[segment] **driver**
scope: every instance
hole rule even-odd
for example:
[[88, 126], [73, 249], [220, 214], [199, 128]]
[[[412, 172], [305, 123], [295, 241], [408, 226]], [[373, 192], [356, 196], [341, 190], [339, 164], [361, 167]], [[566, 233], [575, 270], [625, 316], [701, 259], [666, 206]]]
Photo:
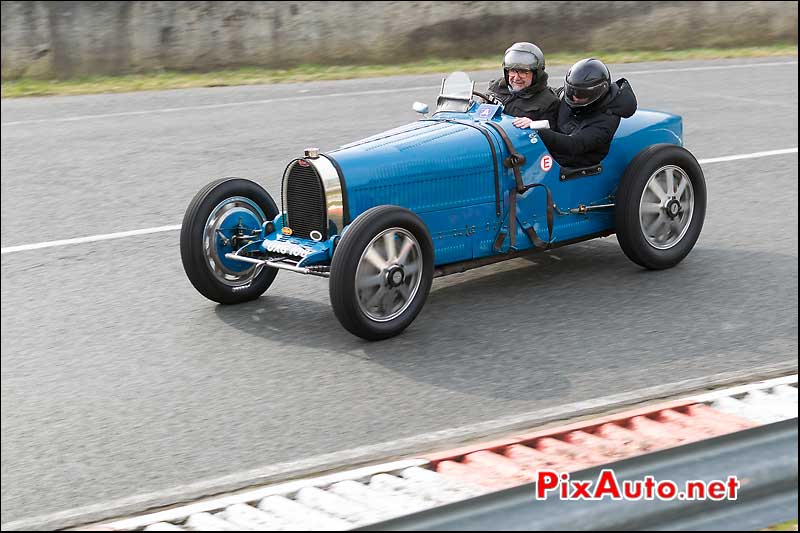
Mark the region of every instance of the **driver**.
[[547, 120], [553, 125], [557, 117], [559, 100], [554, 91], [547, 86], [548, 75], [545, 71], [545, 58], [538, 46], [528, 42], [517, 42], [507, 49], [504, 56], [503, 65], [504, 78], [490, 81], [488, 91], [492, 96], [504, 104], [504, 113], [516, 117], [512, 124], [521, 128], [528, 128], [532, 121]]

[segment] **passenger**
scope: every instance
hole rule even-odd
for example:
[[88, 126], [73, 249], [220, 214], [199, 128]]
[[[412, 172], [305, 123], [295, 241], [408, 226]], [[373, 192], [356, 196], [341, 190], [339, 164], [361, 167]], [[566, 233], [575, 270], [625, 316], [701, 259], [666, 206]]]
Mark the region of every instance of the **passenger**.
[[586, 167], [598, 164], [607, 155], [614, 135], [622, 118], [627, 118], [633, 115], [637, 108], [637, 102], [634, 92], [626, 79], [622, 78], [612, 84], [610, 72], [604, 63], [593, 57], [576, 62], [566, 75], [564, 88], [559, 89], [561, 98], [556, 121], [551, 123], [551, 129], [539, 129], [539, 135], [551, 154], [562, 167]]
[[534, 44], [527, 42], [518, 42], [506, 50], [503, 62], [504, 78], [490, 81], [488, 93], [504, 104], [504, 113], [516, 117], [512, 124], [521, 128], [528, 128], [532, 121], [549, 120], [552, 126], [556, 118], [559, 102], [557, 94], [547, 86], [548, 75], [545, 71], [545, 59], [541, 50]]

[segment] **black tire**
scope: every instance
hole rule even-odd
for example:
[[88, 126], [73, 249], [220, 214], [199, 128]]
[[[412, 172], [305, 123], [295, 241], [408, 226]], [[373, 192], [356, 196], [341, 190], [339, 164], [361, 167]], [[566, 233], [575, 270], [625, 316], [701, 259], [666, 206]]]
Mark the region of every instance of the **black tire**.
[[[364, 212], [349, 226], [336, 247], [332, 261], [329, 290], [333, 311], [343, 327], [355, 335], [370, 341], [381, 340], [397, 335], [410, 325], [421, 310], [429, 293], [433, 277], [433, 243], [425, 223], [411, 210], [395, 206], [378, 206]], [[379, 257], [387, 263], [383, 271], [364, 256], [373, 251], [380, 254], [381, 246], [384, 253]], [[375, 296], [379, 299], [373, 312], [371, 301]], [[375, 280], [368, 287], [363, 284], [363, 279]]]
[[[278, 215], [278, 209], [272, 197], [259, 185], [249, 180], [237, 178], [223, 178], [208, 184], [197, 193], [187, 208], [181, 228], [180, 242], [181, 256], [184, 269], [191, 283], [202, 295], [211, 300], [223, 304], [234, 304], [256, 299], [268, 289], [277, 274], [277, 268], [263, 267], [256, 277], [252, 280], [253, 269], [259, 267], [249, 267], [243, 263], [241, 272], [226, 270], [221, 261], [217, 264], [216, 250], [205, 250], [204, 242], [211, 214], [228, 206], [244, 205], [244, 209], [252, 210], [253, 220], [272, 220]], [[250, 204], [254, 204], [260, 209], [260, 213]], [[217, 265], [217, 272], [211, 264]]]
[[[673, 267], [685, 258], [695, 245], [703, 226], [706, 209], [707, 197], [705, 179], [700, 165], [691, 153], [680, 146], [665, 144], [657, 144], [644, 149], [629, 164], [619, 183], [615, 211], [616, 232], [621, 248], [628, 258], [644, 268], [657, 270]], [[673, 190], [669, 191], [661, 183], [662, 179], [665, 184], [673, 183]], [[665, 194], [662, 199], [655, 191], [656, 187]], [[674, 196], [680, 192], [680, 199]]]

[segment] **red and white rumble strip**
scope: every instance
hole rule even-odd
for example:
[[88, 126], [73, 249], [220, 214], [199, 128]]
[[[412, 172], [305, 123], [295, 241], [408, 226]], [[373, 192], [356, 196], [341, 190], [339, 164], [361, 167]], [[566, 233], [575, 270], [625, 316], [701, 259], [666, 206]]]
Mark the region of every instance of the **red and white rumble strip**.
[[[796, 418], [798, 414], [797, 375], [689, 397], [606, 416], [476, 444], [415, 459], [372, 466], [344, 472], [269, 486], [147, 514], [76, 528], [84, 530], [206, 531], [251, 530], [345, 530], [378, 522], [496, 490], [538, 480], [542, 490], [554, 491], [551, 497], [592, 496], [591, 487], [583, 484], [576, 495], [568, 473], [634, 456], [705, 439], [777, 421]], [[739, 480], [719, 480], [723, 487], [706, 484], [657, 492], [658, 482], [669, 489], [668, 480], [643, 480], [639, 497], [645, 500], [648, 481], [656, 498], [690, 497], [725, 498], [735, 497]], [[602, 483], [613, 490], [612, 473]]]

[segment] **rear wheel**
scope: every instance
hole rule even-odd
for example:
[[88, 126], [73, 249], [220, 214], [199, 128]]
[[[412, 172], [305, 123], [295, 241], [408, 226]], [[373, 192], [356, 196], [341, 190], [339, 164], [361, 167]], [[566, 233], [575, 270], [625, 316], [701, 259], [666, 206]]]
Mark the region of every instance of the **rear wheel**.
[[433, 275], [433, 244], [426, 227], [416, 214], [406, 209], [393, 206], [379, 206], [366, 211], [351, 224], [336, 247], [331, 267], [330, 290], [331, 304], [340, 323], [351, 333], [368, 340], [379, 340], [395, 336], [408, 327], [423, 307], [431, 286]]
[[225, 254], [235, 251], [245, 244], [246, 236], [259, 234], [264, 223], [274, 219], [279, 211], [273, 199], [261, 186], [249, 180], [237, 178], [225, 178], [210, 183], [198, 192], [187, 209], [181, 229], [180, 243], [182, 263], [187, 276], [194, 287], [207, 298], [222, 304], [233, 304], [256, 299], [271, 285], [277, 273], [277, 269], [226, 259]]
[[706, 188], [702, 169], [691, 153], [679, 146], [662, 144], [649, 147], [636, 156], [629, 165], [619, 183], [615, 212], [617, 238], [623, 251], [631, 260], [648, 269], [664, 269], [674, 266], [684, 259], [695, 245], [703, 225], [706, 207]]

